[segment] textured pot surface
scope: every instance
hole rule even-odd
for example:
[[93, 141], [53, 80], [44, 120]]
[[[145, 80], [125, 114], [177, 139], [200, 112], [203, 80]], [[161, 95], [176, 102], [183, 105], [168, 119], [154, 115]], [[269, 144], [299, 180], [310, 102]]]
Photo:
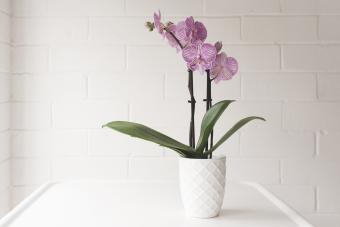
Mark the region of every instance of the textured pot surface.
[[221, 157], [216, 156], [211, 159], [198, 159], [180, 158], [179, 160], [180, 188], [182, 200], [187, 216], [201, 218], [209, 218], [217, 216], [221, 209], [223, 201], [225, 189], [226, 164], [226, 160], [225, 156]]

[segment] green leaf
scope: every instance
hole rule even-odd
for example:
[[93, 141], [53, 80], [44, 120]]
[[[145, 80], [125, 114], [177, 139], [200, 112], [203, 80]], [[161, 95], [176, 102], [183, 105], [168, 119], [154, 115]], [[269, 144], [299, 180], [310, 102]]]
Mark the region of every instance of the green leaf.
[[193, 148], [177, 141], [159, 132], [141, 124], [131, 122], [121, 121], [114, 121], [102, 126], [107, 127], [127, 135], [149, 141], [160, 145], [161, 146], [166, 147], [175, 151], [182, 156], [188, 157], [192, 157], [197, 156]]
[[205, 147], [208, 141], [209, 136], [212, 131], [215, 124], [219, 118], [225, 110], [229, 105], [231, 103], [235, 101], [233, 100], [224, 100], [217, 103], [210, 108], [205, 114], [202, 121], [200, 135], [199, 139], [197, 143], [196, 151], [199, 153], [203, 154], [204, 147]]
[[235, 124], [232, 128], [228, 130], [222, 138], [208, 151], [204, 153], [204, 156], [208, 156], [209, 155], [214, 151], [222, 144], [231, 136], [239, 129], [249, 122], [256, 119], [265, 121], [265, 119], [261, 117], [251, 116], [253, 117], [248, 117], [241, 120]]

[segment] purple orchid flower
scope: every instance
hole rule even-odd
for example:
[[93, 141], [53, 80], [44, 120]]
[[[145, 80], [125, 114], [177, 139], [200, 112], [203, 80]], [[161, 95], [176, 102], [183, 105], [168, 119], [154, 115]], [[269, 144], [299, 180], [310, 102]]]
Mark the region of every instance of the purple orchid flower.
[[191, 32], [191, 42], [193, 43], [199, 40], [200, 41], [204, 42], [207, 37], [207, 31], [203, 23], [202, 23], [198, 21], [195, 22], [192, 16], [190, 17], [188, 17], [185, 22], [187, 26], [189, 29], [189, 36]]
[[216, 57], [216, 48], [212, 45], [208, 43], [204, 43], [200, 41], [198, 41], [185, 47], [182, 51], [182, 55], [187, 64], [188, 68], [194, 71], [198, 69], [202, 71], [204, 71], [212, 68], [214, 62]]
[[197, 21], [195, 22], [193, 18], [194, 17], [189, 17], [184, 21], [182, 21], [177, 24], [177, 29], [175, 34], [178, 38], [183, 46], [185, 46], [195, 42], [198, 41], [204, 42], [207, 36], [207, 31], [203, 23]]
[[226, 53], [224, 52], [223, 52], [219, 54], [218, 53], [211, 69], [211, 76], [213, 80], [217, 83], [221, 81], [222, 80], [228, 80], [232, 79], [235, 74], [237, 73], [238, 69], [238, 63], [236, 59], [232, 57], [227, 57]]

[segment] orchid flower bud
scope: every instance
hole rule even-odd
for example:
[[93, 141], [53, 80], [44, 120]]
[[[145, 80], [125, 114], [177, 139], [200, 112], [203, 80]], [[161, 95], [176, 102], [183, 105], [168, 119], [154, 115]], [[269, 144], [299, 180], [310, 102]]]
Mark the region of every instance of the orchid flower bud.
[[219, 52], [222, 48], [222, 42], [221, 41], [217, 41], [214, 45], [216, 49], [217, 53], [219, 53]]
[[145, 23], [145, 25], [148, 29], [149, 31], [153, 31], [154, 27], [154, 23], [148, 21], [148, 22]]

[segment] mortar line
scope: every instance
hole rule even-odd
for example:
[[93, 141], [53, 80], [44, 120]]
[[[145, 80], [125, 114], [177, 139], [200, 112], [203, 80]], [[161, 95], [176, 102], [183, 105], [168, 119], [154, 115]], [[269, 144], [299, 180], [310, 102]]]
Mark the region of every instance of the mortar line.
[[320, 132], [315, 132], [315, 145], [314, 143], [315, 147], [314, 158], [318, 157], [320, 154], [319, 148], [320, 144]]
[[317, 35], [316, 33], [317, 37], [317, 40], [320, 41], [320, 17], [318, 14], [316, 17], [317, 22], [316, 25], [317, 23], [316, 31]]
[[283, 184], [283, 180], [282, 167], [282, 160], [277, 160], [280, 162], [278, 163], [279, 169], [279, 184], [282, 185]]
[[314, 191], [314, 211], [317, 212], [319, 211], [319, 200], [318, 202], [319, 194], [319, 190], [318, 186], [315, 186]]
[[316, 80], [315, 78], [316, 82], [316, 88], [315, 86], [316, 90], [316, 95], [317, 101], [320, 101], [319, 88], [319, 80], [320, 76], [319, 73], [316, 73]]

